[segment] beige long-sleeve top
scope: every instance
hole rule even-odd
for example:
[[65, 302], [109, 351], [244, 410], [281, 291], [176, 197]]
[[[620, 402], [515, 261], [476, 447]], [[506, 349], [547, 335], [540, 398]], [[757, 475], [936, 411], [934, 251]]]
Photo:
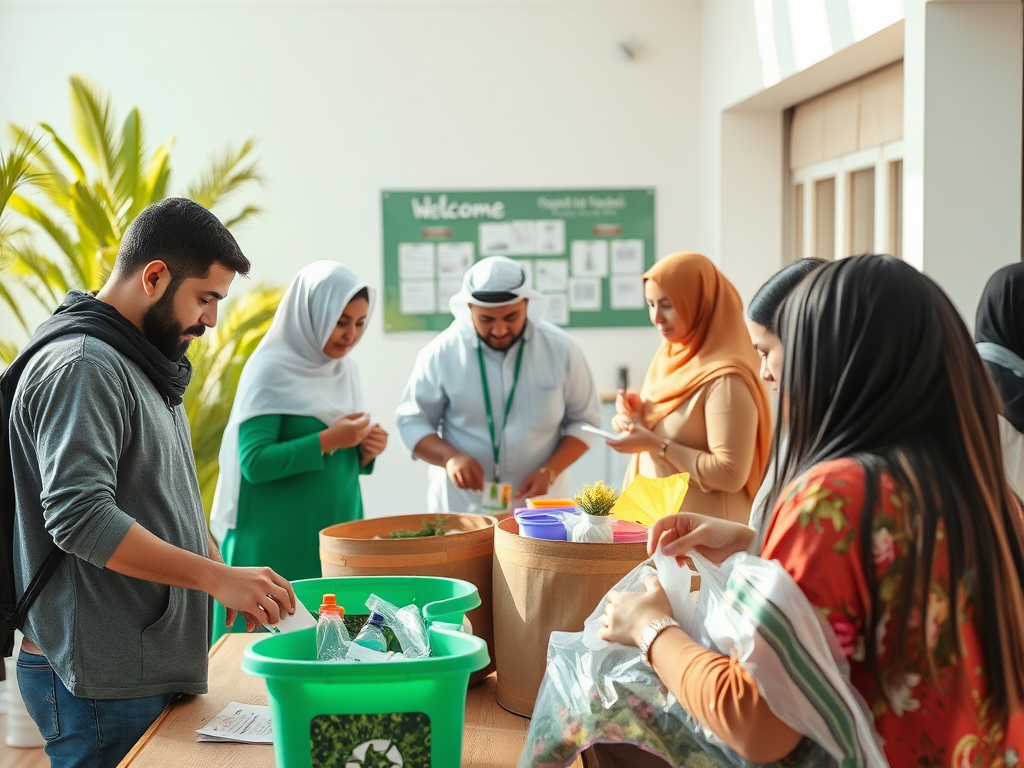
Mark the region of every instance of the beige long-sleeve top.
[[686, 472], [690, 473], [690, 487], [682, 505], [682, 510], [745, 523], [750, 519], [751, 499], [744, 488], [752, 465], [757, 437], [758, 415], [756, 404], [748, 388], [738, 376], [727, 375], [713, 380], [653, 428], [654, 433], [678, 444], [681, 448], [670, 452], [677, 459], [683, 459], [680, 466], [659, 457], [656, 452], [641, 452], [627, 471], [623, 487], [627, 487], [637, 475], [656, 478]]

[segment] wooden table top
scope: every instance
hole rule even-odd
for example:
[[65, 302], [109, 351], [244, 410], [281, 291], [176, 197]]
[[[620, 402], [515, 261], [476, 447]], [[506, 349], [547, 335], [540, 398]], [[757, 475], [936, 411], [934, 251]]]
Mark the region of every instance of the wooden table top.
[[[263, 705], [268, 704], [265, 684], [262, 679], [245, 674], [240, 668], [244, 649], [258, 638], [242, 634], [230, 634], [223, 637], [210, 649], [209, 694], [185, 697], [171, 703], [119, 765], [119, 768], [165, 768], [169, 766], [271, 768], [275, 765], [272, 745], [258, 745], [197, 742], [195, 731], [213, 719], [230, 701]], [[493, 673], [481, 684], [469, 689], [467, 696], [463, 753], [463, 768], [514, 768], [525, 744], [529, 720], [502, 709], [495, 700], [496, 677]], [[573, 767], [584, 765], [579, 759]]]

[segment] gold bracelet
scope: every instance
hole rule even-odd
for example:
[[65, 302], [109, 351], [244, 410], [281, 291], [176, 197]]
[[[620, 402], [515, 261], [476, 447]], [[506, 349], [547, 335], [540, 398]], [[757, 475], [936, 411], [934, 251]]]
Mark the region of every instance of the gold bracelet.
[[658, 454], [659, 459], [664, 460], [665, 458], [667, 449], [671, 441], [668, 437], [663, 442], [660, 450]]

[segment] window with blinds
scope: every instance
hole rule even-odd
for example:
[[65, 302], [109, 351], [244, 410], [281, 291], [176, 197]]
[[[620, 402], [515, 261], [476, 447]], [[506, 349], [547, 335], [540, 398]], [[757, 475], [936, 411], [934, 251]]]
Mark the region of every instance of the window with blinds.
[[787, 254], [790, 260], [813, 256], [830, 259], [867, 252], [887, 252], [901, 257], [902, 219], [903, 63], [898, 62], [793, 107], [789, 127], [789, 212]]

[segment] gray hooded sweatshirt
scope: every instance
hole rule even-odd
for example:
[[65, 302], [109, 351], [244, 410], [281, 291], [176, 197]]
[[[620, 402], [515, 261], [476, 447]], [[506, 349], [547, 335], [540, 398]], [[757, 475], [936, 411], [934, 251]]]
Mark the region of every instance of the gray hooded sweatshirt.
[[10, 431], [17, 511], [15, 537], [16, 582], [19, 595], [55, 544], [68, 553], [30, 611], [23, 633], [39, 646], [70, 693], [100, 699], [131, 698], [174, 692], [196, 694], [207, 692], [207, 596], [201, 592], [138, 580], [103, 567], [134, 521], [172, 545], [207, 556], [208, 537], [184, 407], [170, 406], [139, 367], [105, 342], [76, 333], [52, 341], [31, 359], [15, 392]]

